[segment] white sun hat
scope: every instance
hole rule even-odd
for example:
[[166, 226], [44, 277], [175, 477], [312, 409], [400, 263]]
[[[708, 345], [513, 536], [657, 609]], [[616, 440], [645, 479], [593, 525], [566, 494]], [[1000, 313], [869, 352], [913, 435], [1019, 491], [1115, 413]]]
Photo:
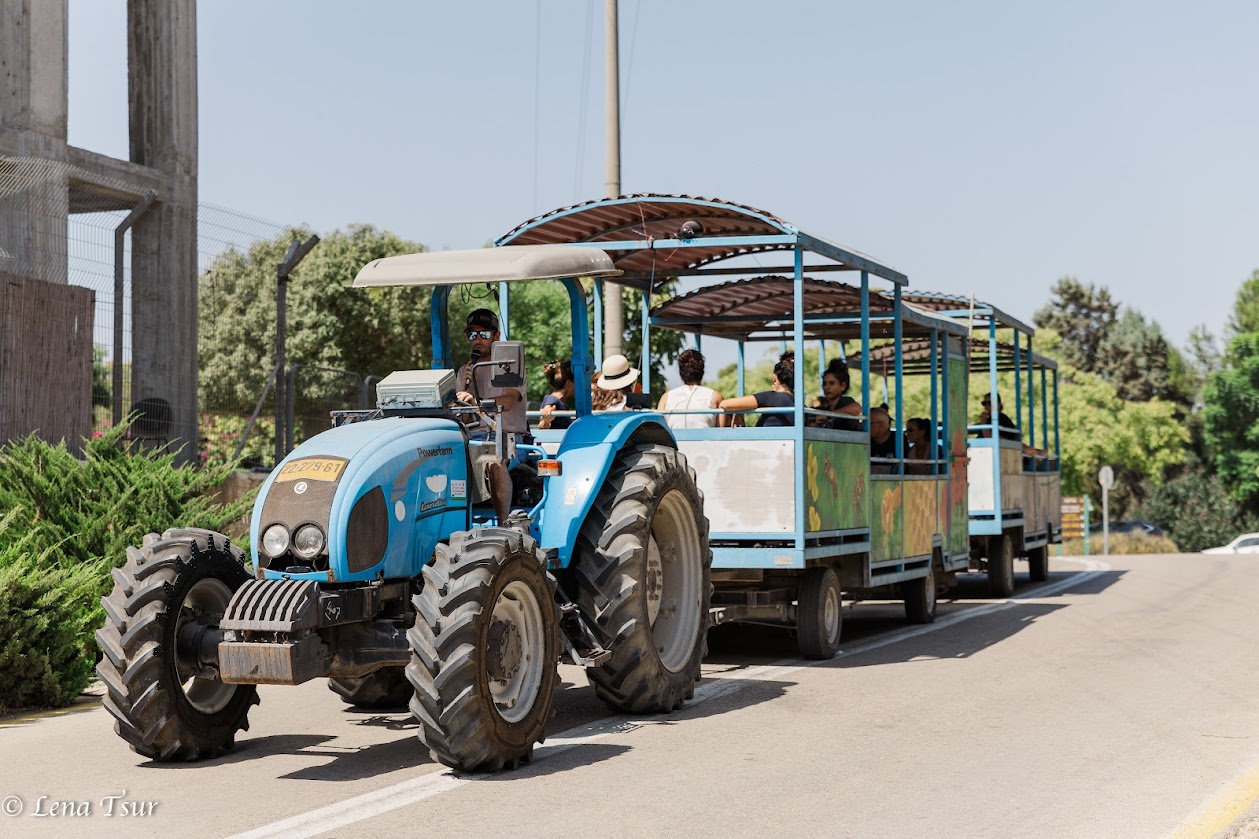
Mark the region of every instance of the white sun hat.
[[619, 390], [634, 383], [638, 378], [640, 371], [631, 367], [625, 355], [613, 355], [604, 360], [601, 374], [596, 382], [599, 387], [606, 390]]

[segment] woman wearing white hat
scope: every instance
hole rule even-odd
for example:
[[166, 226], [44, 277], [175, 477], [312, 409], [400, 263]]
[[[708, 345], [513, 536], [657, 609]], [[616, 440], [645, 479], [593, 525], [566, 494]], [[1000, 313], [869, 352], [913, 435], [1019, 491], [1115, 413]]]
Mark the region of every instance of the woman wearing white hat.
[[598, 389], [608, 392], [602, 395], [610, 401], [595, 399], [596, 410], [615, 411], [651, 409], [650, 397], [633, 391], [634, 384], [638, 379], [640, 371], [632, 367], [624, 355], [613, 355], [604, 360], [601, 373], [595, 383]]

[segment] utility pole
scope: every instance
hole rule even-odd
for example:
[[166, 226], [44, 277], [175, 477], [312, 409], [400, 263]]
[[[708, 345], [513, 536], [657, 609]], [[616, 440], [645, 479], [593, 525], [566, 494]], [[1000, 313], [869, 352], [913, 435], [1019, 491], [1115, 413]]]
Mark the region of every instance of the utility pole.
[[[614, 198], [621, 194], [620, 150], [619, 68], [618, 0], [605, 0], [605, 142], [606, 146], [605, 197]], [[609, 283], [604, 296], [604, 358], [623, 353], [624, 318], [621, 286]]]

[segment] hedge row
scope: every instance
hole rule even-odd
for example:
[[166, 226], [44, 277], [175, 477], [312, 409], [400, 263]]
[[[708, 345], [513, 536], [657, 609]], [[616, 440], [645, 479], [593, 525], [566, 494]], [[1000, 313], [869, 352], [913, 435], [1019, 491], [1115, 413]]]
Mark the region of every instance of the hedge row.
[[174, 456], [130, 445], [125, 425], [86, 443], [82, 461], [63, 444], [53, 445], [31, 436], [0, 448], [0, 714], [27, 707], [58, 707], [72, 702], [90, 680], [97, 653], [93, 634], [104, 618], [98, 599], [112, 588], [111, 568], [124, 564], [126, 547], [140, 544], [144, 534], [182, 525], [222, 530], [249, 510], [251, 496], [226, 506], [214, 503], [208, 495], [231, 472], [228, 465], [210, 469], [174, 465]]

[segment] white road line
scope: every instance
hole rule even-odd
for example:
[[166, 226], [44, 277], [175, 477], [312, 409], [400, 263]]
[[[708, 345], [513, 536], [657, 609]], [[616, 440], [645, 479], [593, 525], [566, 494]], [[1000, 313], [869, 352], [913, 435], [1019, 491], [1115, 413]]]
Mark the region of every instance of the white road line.
[[[430, 773], [312, 810], [232, 836], [227, 839], [307, 839], [450, 791], [479, 779], [445, 770]], [[774, 679], [828, 662], [786, 659], [711, 678], [698, 685], [693, 700], [673, 714], [642, 721], [612, 718], [573, 728], [547, 738], [547, 742], [535, 750], [534, 763], [549, 759], [570, 749], [684, 714], [699, 705], [741, 690], [754, 683]], [[1019, 596], [954, 613], [931, 624], [908, 628], [841, 650], [835, 658], [850, 657], [945, 628], [969, 619], [989, 614], [1052, 595], [1087, 582], [1110, 567], [1097, 560], [1054, 558], [1083, 565], [1085, 570], [1062, 580], [1029, 589]]]

